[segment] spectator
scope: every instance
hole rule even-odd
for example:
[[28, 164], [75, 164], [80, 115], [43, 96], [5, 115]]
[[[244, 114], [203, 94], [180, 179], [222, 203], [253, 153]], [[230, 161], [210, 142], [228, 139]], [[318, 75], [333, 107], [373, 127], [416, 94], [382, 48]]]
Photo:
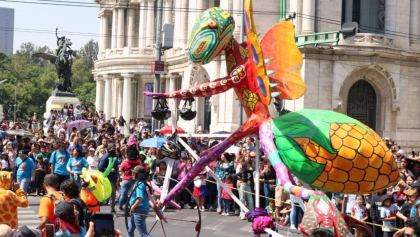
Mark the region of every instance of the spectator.
[[76, 212], [75, 220], [78, 226], [80, 226], [82, 234], [86, 232], [87, 227], [90, 220], [89, 216], [87, 214], [87, 208], [84, 202], [81, 200], [80, 195], [80, 190], [78, 184], [71, 180], [66, 180], [61, 184], [60, 189], [63, 193], [64, 194], [64, 198], [68, 203], [72, 204]]
[[395, 232], [396, 228], [396, 215], [398, 210], [396, 206], [392, 203], [392, 197], [390, 196], [385, 196], [382, 201], [382, 207], [380, 213], [380, 217], [382, 218], [383, 222], [382, 229], [383, 233], [383, 237], [392, 237]]
[[25, 149], [26, 150], [20, 150], [19, 152], [19, 156], [16, 160], [16, 169], [15, 167], [16, 173], [17, 181], [20, 185], [21, 189], [26, 193], [28, 193], [29, 189], [29, 184], [31, 180], [34, 181], [35, 179], [35, 173], [33, 172], [35, 168], [35, 165], [31, 158], [29, 160], [28, 155], [29, 151]]
[[128, 233], [129, 237], [134, 237], [134, 232], [136, 228], [138, 229], [140, 236], [145, 237], [149, 237], [146, 224], [146, 219], [149, 212], [149, 193], [148, 188], [146, 182], [148, 178], [148, 174], [147, 170], [145, 170], [143, 166], [136, 166], [133, 170], [133, 178], [136, 182], [134, 185], [134, 190], [129, 200], [130, 209], [131, 217], [128, 224]]
[[47, 193], [44, 197], [42, 197], [40, 201], [38, 215], [40, 222], [38, 229], [43, 230], [46, 224], [55, 224], [55, 214], [54, 216], [55, 202], [58, 200], [64, 200], [63, 195], [59, 191], [60, 180], [58, 176], [51, 174], [47, 174], [44, 179], [44, 187]]
[[227, 175], [224, 182], [225, 186], [228, 189], [222, 189], [221, 197], [223, 201], [224, 212], [221, 214], [225, 216], [230, 216], [232, 213], [232, 208], [231, 210], [232, 202], [232, 198], [228, 191], [232, 192], [233, 188], [232, 177], [229, 175]]
[[[119, 168], [119, 170], [122, 174], [121, 179], [122, 180], [120, 185], [121, 189], [120, 188], [119, 208], [122, 212], [124, 209], [124, 205], [126, 204], [129, 193], [132, 187], [134, 181], [132, 171], [136, 166], [143, 165], [143, 163], [139, 160], [138, 155], [138, 151], [136, 147], [134, 146], [130, 146], [127, 150], [127, 159], [122, 162]], [[147, 170], [145, 167], [144, 168]]]
[[43, 188], [43, 181], [45, 176], [47, 172], [47, 166], [44, 161], [43, 159], [43, 155], [42, 154], [38, 154], [36, 158], [35, 173], [35, 187], [37, 195], [40, 196], [45, 195]]
[[108, 178], [110, 181], [112, 187], [111, 202], [111, 212], [115, 213], [116, 186], [116, 185], [118, 181], [119, 172], [118, 165], [118, 161], [119, 157], [117, 155], [116, 151], [116, 147], [114, 143], [108, 145], [108, 152], [101, 158], [99, 162], [98, 169], [99, 171], [103, 172], [108, 169], [109, 171]]
[[69, 179], [69, 173], [67, 169], [67, 164], [70, 158], [70, 156], [69, 152], [65, 149], [65, 145], [64, 141], [59, 141], [57, 145], [58, 145], [58, 149], [54, 151], [51, 155], [49, 162], [51, 165], [51, 169], [52, 173], [56, 175], [58, 177], [59, 181], [59, 185], [64, 181], [68, 179]]
[[[221, 179], [223, 182], [227, 175], [233, 175], [235, 171], [234, 168], [231, 155], [227, 153], [223, 153], [221, 156], [220, 161], [218, 161], [216, 168], [215, 175]], [[222, 189], [220, 185], [217, 186], [218, 192], [218, 201], [217, 212], [222, 215], [222, 207], [223, 207], [221, 195]]]
[[[356, 198], [355, 203], [351, 209], [351, 216], [360, 221], [364, 222], [367, 220], [368, 216], [367, 207], [366, 209], [364, 198], [362, 195], [357, 195]], [[355, 231], [355, 237], [363, 237], [363, 235], [357, 228]]]
[[88, 164], [86, 160], [83, 156], [82, 148], [80, 145], [76, 145], [71, 152], [71, 157], [67, 164], [66, 170], [70, 173], [71, 180], [75, 181], [79, 186], [81, 182], [80, 177], [83, 168], [88, 168]]

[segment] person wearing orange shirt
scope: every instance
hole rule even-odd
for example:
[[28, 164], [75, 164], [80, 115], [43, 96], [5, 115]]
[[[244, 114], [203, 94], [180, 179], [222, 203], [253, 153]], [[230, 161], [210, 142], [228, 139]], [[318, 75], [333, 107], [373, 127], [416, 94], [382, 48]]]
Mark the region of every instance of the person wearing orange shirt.
[[54, 224], [55, 222], [54, 209], [55, 211], [55, 203], [59, 200], [64, 200], [64, 197], [62, 193], [58, 191], [59, 189], [59, 180], [58, 176], [51, 174], [47, 174], [44, 179], [44, 187], [47, 193], [44, 197], [41, 198], [39, 208], [38, 215], [40, 222], [38, 229], [43, 230], [46, 224]]
[[12, 182], [12, 173], [7, 171], [0, 171], [0, 211], [1, 209], [0, 216], [0, 223], [8, 225], [14, 229], [18, 227], [18, 222], [17, 207], [28, 207], [28, 200], [23, 190], [19, 188], [19, 184], [14, 184], [14, 191], [10, 190]]

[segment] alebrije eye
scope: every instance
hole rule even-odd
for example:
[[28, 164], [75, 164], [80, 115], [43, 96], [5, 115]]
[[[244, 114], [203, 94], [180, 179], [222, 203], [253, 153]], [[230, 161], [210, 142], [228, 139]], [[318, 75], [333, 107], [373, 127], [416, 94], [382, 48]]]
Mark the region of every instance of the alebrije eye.
[[210, 21], [208, 24], [209, 28], [213, 29], [216, 28], [217, 28], [217, 22], [213, 21]]

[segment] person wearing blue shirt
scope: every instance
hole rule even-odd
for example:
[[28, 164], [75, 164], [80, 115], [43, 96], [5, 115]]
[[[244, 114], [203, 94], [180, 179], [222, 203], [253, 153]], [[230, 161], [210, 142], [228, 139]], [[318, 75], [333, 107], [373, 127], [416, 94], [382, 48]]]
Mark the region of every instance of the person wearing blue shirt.
[[68, 179], [69, 179], [69, 173], [67, 169], [67, 164], [70, 158], [70, 154], [66, 151], [65, 146], [63, 141], [59, 141], [59, 149], [54, 151], [51, 155], [50, 158], [49, 162], [51, 166], [52, 173], [58, 176], [60, 185], [64, 181]]
[[20, 185], [20, 188], [26, 193], [28, 192], [28, 188], [31, 180], [34, 180], [34, 174], [33, 170], [35, 169], [35, 165], [33, 161], [30, 159], [28, 157], [29, 150], [24, 149], [19, 151], [19, 156], [15, 161], [15, 168], [17, 181]]
[[77, 145], [72, 149], [71, 153], [72, 157], [69, 160], [66, 167], [67, 170], [70, 174], [72, 179], [79, 185], [80, 185], [80, 176], [82, 173], [82, 169], [84, 168], [88, 168], [88, 164], [87, 160], [83, 157], [83, 151], [82, 146], [78, 145]]
[[134, 232], [137, 227], [141, 237], [149, 237], [146, 224], [146, 219], [149, 212], [149, 200], [146, 182], [148, 177], [148, 171], [144, 167], [139, 165], [134, 168], [132, 172], [133, 172], [133, 179], [137, 182], [133, 186], [133, 190], [130, 192], [132, 193], [129, 198], [129, 201], [131, 217], [128, 224], [128, 233], [129, 237], [134, 237]]

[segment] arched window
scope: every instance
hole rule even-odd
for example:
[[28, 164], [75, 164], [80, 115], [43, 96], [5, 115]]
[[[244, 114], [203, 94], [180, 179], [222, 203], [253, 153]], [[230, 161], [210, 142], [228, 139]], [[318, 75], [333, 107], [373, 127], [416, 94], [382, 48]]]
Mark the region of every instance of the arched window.
[[377, 99], [375, 91], [371, 84], [364, 80], [359, 80], [350, 88], [348, 96], [347, 113], [349, 116], [354, 118], [362, 122], [370, 127], [375, 130], [376, 128]]

